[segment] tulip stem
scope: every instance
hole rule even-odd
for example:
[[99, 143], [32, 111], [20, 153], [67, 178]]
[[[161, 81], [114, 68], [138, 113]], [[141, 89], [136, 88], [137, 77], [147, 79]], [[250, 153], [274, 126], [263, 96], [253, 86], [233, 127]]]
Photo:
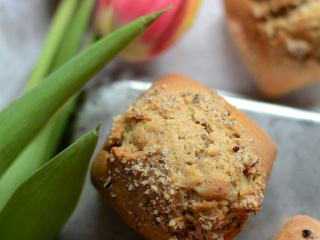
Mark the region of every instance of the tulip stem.
[[35, 86], [43, 79], [47, 76], [52, 63], [59, 46], [68, 26], [68, 24], [73, 15], [78, 3], [78, 0], [62, 0], [57, 10], [49, 30], [45, 44], [33, 71], [30, 76], [26, 86], [26, 90], [29, 90]]
[[64, 35], [62, 41], [63, 44], [60, 47], [57, 54], [50, 72], [54, 71], [78, 52], [81, 46], [84, 35], [89, 23], [95, 3], [95, 0], [83, 0], [80, 4], [74, 17], [72, 18], [68, 27], [68, 31]]

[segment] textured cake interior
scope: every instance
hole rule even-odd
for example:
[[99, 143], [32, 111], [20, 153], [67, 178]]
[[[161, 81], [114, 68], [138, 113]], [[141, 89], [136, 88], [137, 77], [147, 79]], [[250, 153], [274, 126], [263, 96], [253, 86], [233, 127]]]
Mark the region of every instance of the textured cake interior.
[[259, 21], [259, 29], [271, 39], [283, 41], [289, 55], [302, 60], [308, 58], [313, 58], [320, 59], [320, 0], [251, 0], [253, 4], [252, 9], [254, 17]]

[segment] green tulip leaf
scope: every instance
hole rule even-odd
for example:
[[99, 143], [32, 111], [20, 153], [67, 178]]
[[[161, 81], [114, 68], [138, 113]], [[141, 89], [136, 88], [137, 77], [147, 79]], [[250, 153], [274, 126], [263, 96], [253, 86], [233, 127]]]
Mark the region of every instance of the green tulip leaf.
[[[75, 106], [76, 99], [74, 98], [68, 102], [68, 103], [45, 127], [24, 149], [10, 166], [0, 179], [0, 190], [1, 194], [0, 201], [0, 211], [20, 184], [39, 168], [56, 154], [67, 124], [69, 117]], [[54, 52], [55, 57], [50, 57], [52, 61], [49, 71], [51, 72], [56, 69], [76, 54], [80, 48], [90, 17], [93, 11], [95, 0], [86, 0], [81, 2], [76, 10], [65, 4], [61, 5], [55, 14], [48, 36], [54, 36], [56, 41], [54, 45], [49, 37], [44, 45], [43, 53], [47, 51], [49, 43], [56, 47], [56, 42], [60, 42], [57, 52]], [[42, 80], [38, 74], [36, 79], [34, 74], [28, 81], [27, 90], [29, 90], [38, 84]], [[72, 19], [68, 21], [61, 21], [60, 18], [65, 19], [66, 9], [70, 12], [74, 12]], [[61, 29], [67, 29], [62, 37], [56, 38], [55, 32], [59, 35]], [[42, 68], [41, 61], [35, 68]], [[43, 72], [44, 76], [49, 73]]]
[[0, 112], [0, 177], [24, 148], [60, 108], [73, 96], [80, 91], [89, 80], [121, 51], [126, 46], [167, 10], [142, 17], [123, 27], [90, 46], [50, 75], [43, 81], [34, 88], [12, 103], [6, 108]]
[[80, 195], [86, 176], [89, 163], [96, 146], [98, 138], [98, 128], [86, 134], [47, 163], [23, 183], [16, 191], [3, 209], [0, 214], [0, 240], [13, 240], [30, 239], [34, 240], [53, 239], [59, 232], [62, 227], [70, 216], [76, 205]]

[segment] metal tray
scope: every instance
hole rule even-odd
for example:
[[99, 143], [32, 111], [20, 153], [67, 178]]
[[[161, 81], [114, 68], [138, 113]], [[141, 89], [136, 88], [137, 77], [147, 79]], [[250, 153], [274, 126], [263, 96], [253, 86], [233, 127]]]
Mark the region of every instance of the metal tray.
[[[271, 239], [287, 218], [297, 214], [306, 214], [320, 219], [320, 186], [319, 182], [320, 170], [320, 114], [277, 105], [269, 104], [247, 99], [224, 92], [218, 92], [231, 103], [247, 114], [267, 132], [274, 140], [278, 148], [278, 154], [267, 189], [262, 210], [256, 215], [252, 215], [251, 219], [247, 222], [244, 231], [235, 239], [240, 240], [256, 239], [263, 240]], [[62, 231], [58, 239], [84, 239], [137, 240], [143, 238], [123, 223], [119, 216], [101, 199], [98, 193], [91, 184], [89, 176], [88, 175], [80, 201], [73, 215]], [[85, 102], [81, 108], [76, 119], [76, 138], [88, 131], [96, 127], [99, 121], [103, 121], [98, 150], [104, 141], [113, 121], [113, 117], [124, 112], [129, 104], [145, 90], [150, 86], [150, 84], [136, 81], [123, 81], [91, 90], [88, 94]]]

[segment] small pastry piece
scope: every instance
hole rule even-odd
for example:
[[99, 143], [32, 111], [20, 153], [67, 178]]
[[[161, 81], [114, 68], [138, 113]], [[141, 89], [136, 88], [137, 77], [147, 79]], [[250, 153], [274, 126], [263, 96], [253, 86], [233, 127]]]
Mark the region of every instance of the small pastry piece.
[[135, 101], [122, 116], [117, 117], [110, 134], [94, 162], [91, 171], [92, 182], [102, 195], [119, 213], [128, 224], [148, 239], [166, 240], [171, 239], [231, 239], [240, 232], [251, 213], [260, 211], [266, 185], [276, 153], [275, 146], [267, 134], [246, 116], [228, 103], [212, 90], [183, 75], [172, 74], [158, 81]]
[[320, 1], [314, 0], [224, 0], [225, 5], [227, 25], [233, 39], [238, 48], [243, 59], [262, 93], [270, 97], [278, 97], [295, 91], [311, 83], [320, 78]]
[[287, 220], [286, 222], [282, 228], [279, 232], [274, 238], [273, 240], [320, 240], [320, 222], [317, 220], [311, 217], [304, 215], [297, 215]]

